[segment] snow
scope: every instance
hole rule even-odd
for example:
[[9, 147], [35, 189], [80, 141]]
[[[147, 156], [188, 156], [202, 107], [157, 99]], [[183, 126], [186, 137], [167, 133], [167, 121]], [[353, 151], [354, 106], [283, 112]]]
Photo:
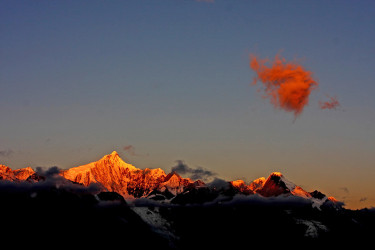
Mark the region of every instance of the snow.
[[159, 211], [159, 207], [154, 207], [151, 209], [148, 207], [132, 207], [133, 211], [137, 213], [145, 222], [151, 226], [154, 231], [155, 232], [159, 234], [168, 239], [171, 244], [177, 238], [172, 232], [171, 226], [167, 220], [161, 216], [160, 212]]
[[156, 228], [160, 228], [165, 226], [168, 222], [163, 218], [161, 216], [158, 210], [160, 208], [156, 207], [153, 210], [153, 212], [150, 208], [146, 207], [132, 207], [133, 211], [140, 215], [143, 220], [150, 225]]
[[312, 202], [312, 207], [314, 208], [318, 208], [316, 209], [321, 210], [320, 208], [328, 198], [326, 197], [322, 198], [324, 199], [310, 198], [310, 199]]
[[[93, 162], [80, 166], [68, 169], [65, 173], [64, 171], [64, 177], [69, 179], [73, 178], [79, 174], [81, 173], [91, 172], [94, 168], [98, 167], [102, 167], [108, 165], [115, 166], [119, 168], [120, 169], [128, 169], [131, 171], [135, 171], [139, 170], [139, 169], [130, 164], [129, 164], [125, 162], [121, 159], [116, 151], [113, 151], [111, 154], [103, 156], [99, 161]], [[92, 174], [90, 173], [90, 177], [94, 178], [93, 177]]]
[[313, 238], [317, 238], [318, 237], [320, 232], [327, 232], [328, 230], [328, 228], [320, 222], [319, 221], [311, 220], [312, 221], [307, 220], [297, 219], [297, 224], [303, 224], [307, 226], [307, 228], [305, 232], [305, 237]]
[[319, 199], [311, 197], [311, 195], [298, 186], [288, 180], [283, 176], [281, 176], [281, 180], [282, 180], [293, 195], [302, 197], [308, 199], [312, 202], [312, 207], [314, 208], [318, 208], [316, 209], [321, 210], [321, 208], [320, 208], [327, 199], [327, 197], [322, 198], [324, 199]]
[[310, 200], [313, 208], [318, 208], [316, 209], [321, 210], [321, 208], [320, 208], [328, 198], [326, 197], [322, 198], [324, 199], [319, 199], [311, 197], [312, 196], [300, 187], [296, 185], [284, 177], [281, 173], [277, 172], [275, 172], [271, 174], [273, 174], [279, 176], [280, 176], [282, 182], [283, 181], [285, 183], [286, 187], [290, 190], [293, 195], [305, 198]]
[[287, 188], [291, 191], [293, 191], [296, 187], [296, 185], [290, 181], [286, 179], [282, 174], [280, 177], [281, 179], [285, 184]]

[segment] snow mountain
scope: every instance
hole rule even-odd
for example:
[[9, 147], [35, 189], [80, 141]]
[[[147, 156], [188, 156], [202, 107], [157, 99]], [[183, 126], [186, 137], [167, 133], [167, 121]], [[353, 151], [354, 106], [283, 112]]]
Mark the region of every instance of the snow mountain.
[[[332, 197], [328, 197], [318, 191], [308, 192], [299, 186], [288, 180], [284, 175], [279, 172], [273, 172], [267, 179], [263, 177], [256, 179], [248, 185], [242, 180], [237, 180], [228, 182], [229, 189], [217, 190], [212, 188], [200, 180], [193, 181], [189, 178], [183, 178], [178, 173], [174, 172], [167, 174], [161, 168], [149, 169], [140, 169], [122, 160], [117, 152], [113, 151], [112, 153], [104, 156], [97, 161], [80, 166], [60, 171], [58, 174], [71, 182], [85, 186], [96, 185], [101, 191], [110, 192], [116, 192], [126, 199], [145, 198], [162, 201], [169, 201], [180, 204], [211, 202], [221, 194], [231, 197], [237, 194], [245, 195], [246, 196], [256, 194], [266, 197], [289, 196], [294, 196], [301, 197], [310, 201], [313, 207], [319, 208], [324, 204], [330, 204], [340, 208], [340, 203]], [[26, 181], [29, 182], [38, 182], [46, 179], [29, 167], [17, 170], [13, 170], [6, 166], [0, 164], [0, 179], [18, 182]]]
[[35, 171], [30, 167], [23, 168], [15, 170], [12, 170], [10, 167], [3, 165], [0, 164], [0, 180], [6, 180], [10, 181], [21, 182], [27, 180], [31, 175], [35, 174]]
[[189, 185], [195, 182], [188, 178], [183, 178], [175, 173], [166, 174], [161, 168], [151, 169], [147, 168], [143, 170], [137, 168], [132, 165], [125, 162], [121, 159], [116, 151], [113, 151], [112, 153], [103, 157], [99, 160], [82, 166], [71, 168], [60, 173], [63, 177], [76, 183], [79, 183], [85, 186], [89, 186], [91, 184], [98, 184], [104, 191], [117, 192], [125, 198], [136, 198], [147, 197], [151, 192], [156, 191], [161, 194], [166, 193], [170, 193], [174, 196], [183, 191], [183, 189]]
[[[288, 179], [279, 172], [273, 172], [267, 178], [261, 177], [249, 183], [239, 180], [229, 182], [222, 186], [182, 177], [176, 172], [166, 173], [161, 169], [140, 169], [123, 161], [115, 151], [98, 160], [84, 165], [64, 170], [54, 169], [45, 172], [28, 168], [15, 170], [0, 164], [0, 199], [2, 203], [0, 211], [5, 215], [2, 222], [6, 231], [4, 237], [17, 241], [21, 236], [25, 243], [36, 239], [41, 240], [41, 235], [46, 235], [45, 239], [59, 241], [63, 238], [68, 247], [78, 242], [87, 248], [87, 244], [95, 246], [99, 243], [105, 246], [112, 244], [117, 247], [119, 242], [124, 242], [128, 248], [189, 249], [238, 248], [248, 244], [252, 247], [265, 247], [271, 239], [276, 243], [281, 243], [291, 249], [298, 249], [308, 243], [308, 247], [336, 246], [342, 238], [344, 247], [349, 239], [353, 243], [371, 243], [374, 233], [375, 211], [371, 209], [353, 211], [343, 208], [340, 202], [318, 191], [308, 192]], [[95, 235], [94, 241], [81, 237], [83, 231], [89, 235]], [[33, 225], [43, 225], [42, 230], [30, 230]]]

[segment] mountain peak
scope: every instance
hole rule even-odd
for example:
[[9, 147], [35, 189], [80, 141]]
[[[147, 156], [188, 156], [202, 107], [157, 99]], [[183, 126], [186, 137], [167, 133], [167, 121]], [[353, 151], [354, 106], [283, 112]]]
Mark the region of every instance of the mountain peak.
[[[113, 153], [104, 156], [99, 160], [95, 162], [97, 165], [107, 165], [112, 167], [117, 166], [123, 167], [133, 171], [134, 170], [139, 170], [132, 165], [127, 163], [123, 160], [122, 159], [116, 151], [111, 152]], [[87, 165], [89, 165], [88, 163]]]
[[261, 178], [256, 179], [252, 182], [250, 183], [249, 188], [254, 192], [255, 192], [261, 189], [266, 181], [267, 180], [263, 177], [259, 177]]
[[115, 151], [114, 151], [110, 154], [104, 155], [102, 159], [111, 158], [111, 159], [114, 158], [120, 158], [118, 153]]
[[263, 187], [257, 192], [266, 197], [273, 196], [277, 196], [281, 194], [291, 193], [292, 190], [294, 190], [296, 185], [291, 182], [284, 177], [280, 172], [272, 172], [263, 185]]
[[182, 179], [180, 175], [175, 171], [173, 171], [167, 175], [164, 180], [164, 182], [170, 181], [169, 180], [173, 177], [174, 179], [178, 179], [178, 180]]
[[283, 175], [283, 174], [279, 172], [273, 172], [269, 175], [272, 176], [282, 177]]
[[129, 168], [132, 170], [136, 170], [136, 168], [130, 164], [126, 163], [119, 155], [116, 151], [114, 151], [110, 154], [104, 155], [101, 159], [96, 162], [97, 163], [103, 162], [103, 163], [108, 165], [108, 164], [112, 166], [118, 165], [122, 165], [126, 164], [128, 168]]
[[267, 181], [271, 180], [275, 182], [276, 184], [280, 185], [284, 188], [289, 189], [287, 190], [291, 191], [295, 189], [296, 185], [287, 179], [285, 177], [282, 173], [278, 172], [272, 172], [268, 178]]
[[[68, 169], [68, 170], [61, 172], [61, 175], [67, 179], [87, 186], [92, 183], [100, 183], [107, 187], [108, 191], [117, 191], [121, 194], [125, 194], [125, 191], [111, 187], [116, 185], [121, 186], [120, 183], [125, 176], [124, 176], [126, 172], [140, 170], [133, 166], [123, 161], [120, 157], [116, 151], [111, 152], [113, 153], [103, 156], [100, 160], [76, 167]], [[114, 179], [110, 181], [110, 179]]]
[[35, 173], [35, 171], [31, 168], [30, 167], [18, 169], [16, 170], [12, 170], [10, 167], [3, 165], [0, 164], [0, 180], [20, 181], [24, 181], [25, 180], [31, 175]]
[[231, 183], [234, 187], [238, 187], [245, 186], [246, 185], [244, 181], [240, 179], [239, 180], [231, 181]]
[[239, 179], [240, 180], [231, 181], [230, 183], [233, 188], [241, 193], [245, 194], [249, 194], [253, 193], [253, 190], [250, 189], [250, 186], [246, 185], [246, 184], [243, 180]]

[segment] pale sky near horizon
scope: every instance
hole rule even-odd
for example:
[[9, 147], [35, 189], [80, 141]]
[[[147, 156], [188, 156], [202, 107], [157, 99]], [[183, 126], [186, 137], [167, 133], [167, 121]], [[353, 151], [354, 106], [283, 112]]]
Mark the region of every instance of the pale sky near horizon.
[[[128, 162], [139, 168], [161, 168], [168, 172], [180, 159], [191, 167], [202, 167], [217, 173], [220, 177], [230, 180], [240, 178], [249, 181], [279, 170], [289, 179], [309, 191], [317, 189], [344, 202], [351, 208], [375, 206], [375, 72], [375, 1], [214, 1], [210, 2], [189, 0], [151, 1], [17, 1], [3, 0], [0, 4], [0, 163], [14, 168], [45, 166], [68, 168], [95, 161], [115, 150]], [[262, 58], [273, 58], [278, 52], [288, 60], [296, 60], [313, 73], [313, 77], [319, 82], [319, 88], [311, 93], [309, 104], [295, 121], [292, 113], [275, 109], [251, 84], [255, 74], [249, 67], [249, 56], [252, 52]], [[336, 96], [342, 105], [337, 110], [321, 110], [318, 102], [327, 100], [327, 95]], [[123, 149], [131, 144], [133, 151]]]

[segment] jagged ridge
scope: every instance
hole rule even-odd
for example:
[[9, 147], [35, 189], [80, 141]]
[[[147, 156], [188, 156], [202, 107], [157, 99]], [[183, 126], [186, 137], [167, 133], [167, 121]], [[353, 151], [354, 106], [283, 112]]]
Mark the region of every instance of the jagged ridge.
[[130, 164], [126, 163], [121, 159], [116, 151], [115, 151], [110, 154], [105, 156], [98, 161], [74, 168], [61, 172], [62, 176], [74, 182], [87, 186], [93, 183], [101, 185], [104, 190], [118, 193], [126, 198], [131, 197], [139, 198], [148, 196], [152, 191], [157, 190], [161, 193], [168, 191], [174, 195], [180, 193], [190, 184], [195, 183], [188, 178], [183, 178], [175, 173], [166, 174], [161, 168], [151, 169], [147, 168], [143, 170], [137, 168]]
[[[204, 187], [209, 188], [201, 180], [195, 181], [188, 178], [183, 178], [175, 172], [167, 174], [160, 168], [152, 169], [147, 168], [142, 170], [131, 165], [123, 161], [115, 150], [110, 154], [106, 155], [99, 160], [95, 162], [61, 171], [59, 174], [72, 182], [87, 186], [94, 184], [98, 185], [102, 191], [116, 192], [125, 198], [135, 198], [146, 197], [159, 200], [167, 199], [171, 199], [185, 192], [190, 192], [189, 196], [189, 200], [195, 200], [191, 197], [194, 193], [205, 194], [210, 193], [206, 191], [196, 192], [191, 190]], [[311, 200], [313, 206], [318, 208], [323, 204], [327, 202], [338, 203], [336, 199], [332, 197], [328, 197], [318, 191], [309, 193], [287, 179], [280, 172], [274, 172], [266, 179], [263, 177], [256, 179], [248, 185], [242, 180], [238, 180], [229, 182], [232, 191], [228, 193], [235, 194], [237, 193], [246, 195], [257, 194], [265, 197], [269, 197], [282, 195], [289, 196], [297, 196]], [[29, 167], [12, 171], [8, 166], [0, 165], [0, 179], [19, 182], [23, 181], [34, 182], [38, 182], [44, 178]], [[181, 196], [176, 200], [182, 200]]]
[[31, 167], [21, 168], [22, 169], [13, 170], [7, 166], [3, 165], [0, 164], [0, 180], [4, 180], [13, 181], [19, 182], [27, 180], [30, 176], [34, 174], [35, 172]]

